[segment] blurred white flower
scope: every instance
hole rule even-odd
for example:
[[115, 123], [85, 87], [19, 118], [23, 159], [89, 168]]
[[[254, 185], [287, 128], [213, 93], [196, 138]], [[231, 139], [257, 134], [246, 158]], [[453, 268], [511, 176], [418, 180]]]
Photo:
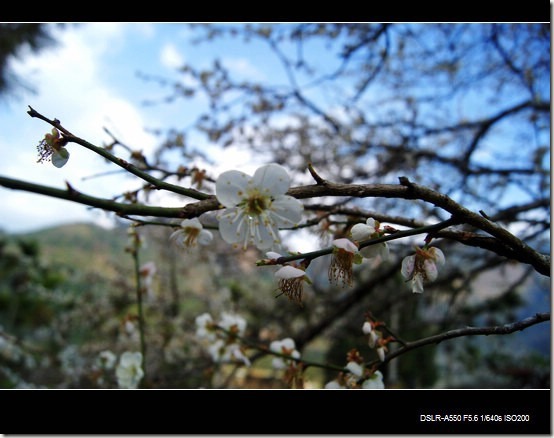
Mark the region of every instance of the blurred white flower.
[[142, 354], [139, 352], [124, 352], [121, 356], [116, 369], [116, 376], [119, 387], [126, 389], [133, 389], [137, 388], [144, 374], [142, 367]]
[[169, 238], [177, 246], [182, 249], [186, 249], [191, 247], [195, 247], [197, 243], [204, 246], [210, 244], [213, 239], [212, 233], [208, 230], [204, 229], [198, 218], [194, 218], [192, 219], [186, 219], [181, 222], [180, 228], [172, 233]]
[[[271, 342], [269, 347], [270, 351], [288, 356], [296, 359], [300, 359], [300, 354], [296, 349], [294, 340], [291, 338], [286, 338], [281, 340]], [[280, 357], [273, 357], [272, 364], [275, 369], [282, 369], [288, 367], [290, 364], [296, 362]]]

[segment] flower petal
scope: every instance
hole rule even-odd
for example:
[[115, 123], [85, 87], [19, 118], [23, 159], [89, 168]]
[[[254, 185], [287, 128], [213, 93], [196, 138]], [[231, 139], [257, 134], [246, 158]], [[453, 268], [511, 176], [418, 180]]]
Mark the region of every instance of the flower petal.
[[222, 237], [226, 242], [231, 244], [236, 243], [240, 241], [244, 241], [246, 233], [246, 228], [241, 226], [241, 218], [238, 216], [243, 216], [240, 211], [236, 208], [230, 208], [225, 211], [219, 218], [219, 230]]
[[355, 362], [351, 361], [350, 362], [349, 361], [345, 367], [345, 368], [349, 370], [349, 372], [358, 377], [361, 377], [363, 373], [363, 369], [362, 366]]
[[197, 238], [197, 242], [201, 245], [206, 245], [210, 244], [213, 239], [213, 235], [210, 231], [202, 229], [199, 234]]
[[353, 226], [351, 230], [351, 236], [353, 240], [360, 241], [368, 239], [374, 231], [372, 228], [364, 224], [358, 223]]
[[262, 194], [266, 194], [275, 196], [284, 194], [289, 189], [291, 180], [289, 175], [285, 168], [277, 164], [273, 163], [261, 167], [256, 170], [252, 179], [252, 184], [258, 188]]
[[415, 264], [415, 260], [416, 256], [415, 255], [411, 255], [404, 258], [402, 262], [401, 273], [403, 277], [407, 280], [411, 279], [414, 272]]
[[424, 291], [423, 283], [423, 279], [421, 275], [418, 273], [413, 277], [412, 282], [412, 292], [415, 293], [423, 293]]
[[346, 251], [354, 254], [358, 252], [358, 248], [353, 242], [348, 239], [344, 238], [338, 238], [340, 239], [333, 240], [332, 245], [337, 248], [342, 249]]
[[364, 334], [369, 335], [373, 330], [371, 323], [369, 321], [365, 321], [362, 327], [362, 330]]
[[435, 262], [431, 260], [425, 260], [423, 264], [423, 268], [425, 272], [427, 280], [430, 281], [435, 281], [438, 276], [438, 271]]
[[60, 168], [64, 166], [67, 162], [69, 158], [69, 152], [64, 148], [62, 148], [58, 151], [54, 151], [54, 152], [51, 159], [52, 163], [55, 167]]
[[436, 247], [429, 248], [429, 252], [431, 252], [433, 257], [436, 262], [437, 263], [441, 266], [445, 264], [445, 258], [444, 254], [440, 249]]
[[286, 265], [281, 268], [277, 271], [275, 273], [275, 277], [282, 279], [288, 279], [301, 277], [306, 275], [305, 271], [302, 270], [289, 265]]
[[289, 350], [294, 350], [295, 348], [295, 343], [293, 339], [291, 338], [284, 338], [281, 342], [281, 347], [286, 349]]
[[219, 202], [226, 207], [233, 207], [240, 203], [246, 196], [248, 186], [251, 180], [250, 176], [242, 172], [235, 170], [231, 170], [221, 173], [216, 181], [216, 196]]
[[185, 219], [181, 222], [180, 226], [183, 228], [193, 228], [201, 230], [203, 227], [200, 222], [198, 218], [194, 218], [190, 219]]
[[280, 228], [296, 226], [300, 221], [302, 217], [303, 205], [299, 200], [291, 196], [285, 195], [278, 195], [273, 201], [270, 208], [270, 215], [276, 226]]

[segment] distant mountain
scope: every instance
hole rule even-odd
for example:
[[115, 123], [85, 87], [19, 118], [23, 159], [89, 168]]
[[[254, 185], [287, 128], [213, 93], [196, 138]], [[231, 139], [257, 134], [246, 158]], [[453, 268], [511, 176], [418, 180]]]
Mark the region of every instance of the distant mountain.
[[106, 229], [90, 223], [76, 223], [69, 225], [63, 225], [45, 228], [35, 232], [13, 234], [9, 235], [9, 238], [30, 240], [38, 242], [41, 260], [48, 264], [61, 265], [76, 267], [88, 266], [86, 270], [108, 272], [118, 266], [132, 267], [132, 258], [124, 251], [128, 241], [127, 228], [121, 228]]

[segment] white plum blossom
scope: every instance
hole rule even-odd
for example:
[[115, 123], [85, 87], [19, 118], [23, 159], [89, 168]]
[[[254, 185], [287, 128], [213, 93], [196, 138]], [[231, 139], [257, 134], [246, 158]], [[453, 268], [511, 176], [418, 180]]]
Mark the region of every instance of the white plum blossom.
[[438, 273], [437, 265], [444, 265], [445, 259], [443, 252], [438, 248], [434, 247], [416, 248], [416, 253], [412, 255], [405, 257], [402, 262], [401, 273], [404, 278], [412, 283], [412, 293], [423, 293], [424, 289], [424, 283], [436, 280]]
[[212, 233], [208, 230], [204, 229], [198, 218], [194, 218], [192, 219], [185, 219], [180, 224], [180, 228], [172, 233], [169, 238], [175, 244], [182, 249], [186, 249], [191, 247], [195, 247], [197, 243], [204, 246], [210, 244], [213, 239]]
[[311, 283], [304, 270], [295, 267], [290, 265], [286, 265], [275, 272], [275, 277], [279, 279], [278, 286], [282, 293], [290, 299], [301, 305], [303, 292], [303, 283], [306, 282]]
[[[352, 239], [358, 242], [369, 239], [373, 239], [381, 237], [384, 233], [380, 229], [380, 223], [372, 218], [367, 219], [366, 224], [356, 224], [352, 227], [350, 232]], [[360, 254], [365, 258], [371, 258], [379, 256], [383, 260], [387, 260], [389, 257], [389, 248], [385, 241], [377, 244], [371, 245], [364, 247], [359, 250]]]
[[120, 388], [131, 389], [137, 388], [144, 374], [142, 367], [142, 354], [139, 352], [124, 352], [120, 358], [119, 364], [117, 365], [116, 372], [117, 381]]
[[216, 196], [219, 202], [226, 208], [220, 216], [219, 221], [219, 230], [223, 239], [229, 244], [240, 244], [245, 250], [250, 242], [260, 249], [267, 249], [278, 246], [281, 241], [279, 235], [279, 228], [294, 227], [300, 222], [303, 209], [302, 203], [295, 198], [285, 194], [289, 188], [291, 181], [287, 171], [281, 166], [275, 163], [259, 167], [252, 177], [240, 171], [232, 170], [224, 172], [216, 179]]
[[[281, 340], [271, 342], [269, 347], [270, 351], [288, 356], [296, 359], [300, 359], [300, 353], [296, 350], [295, 341], [291, 338], [286, 338]], [[281, 369], [285, 368], [294, 363], [294, 361], [285, 359], [281, 357], [273, 357], [272, 364], [275, 369]]]
[[328, 270], [328, 281], [338, 283], [341, 279], [343, 286], [347, 285], [352, 286], [353, 268], [353, 263], [359, 264], [361, 261], [361, 255], [359, 254], [357, 245], [348, 239], [346, 238], [340, 238], [332, 241], [332, 246], [333, 248], [332, 253], [333, 257]]
[[385, 389], [385, 386], [383, 381], [383, 377], [382, 373], [378, 370], [377, 369], [371, 376], [362, 383], [362, 389]]

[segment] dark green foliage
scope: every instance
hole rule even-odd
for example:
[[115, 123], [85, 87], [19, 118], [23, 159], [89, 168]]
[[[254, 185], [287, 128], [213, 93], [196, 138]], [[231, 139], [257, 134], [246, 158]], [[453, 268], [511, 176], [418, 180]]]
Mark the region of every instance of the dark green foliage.
[[0, 25], [0, 95], [5, 95], [16, 92], [18, 88], [22, 87], [28, 90], [33, 90], [32, 85], [25, 82], [12, 71], [9, 64], [11, 59], [20, 57], [27, 49], [35, 53], [54, 45], [55, 41], [51, 33], [51, 29], [52, 25], [41, 23], [4, 23]]

